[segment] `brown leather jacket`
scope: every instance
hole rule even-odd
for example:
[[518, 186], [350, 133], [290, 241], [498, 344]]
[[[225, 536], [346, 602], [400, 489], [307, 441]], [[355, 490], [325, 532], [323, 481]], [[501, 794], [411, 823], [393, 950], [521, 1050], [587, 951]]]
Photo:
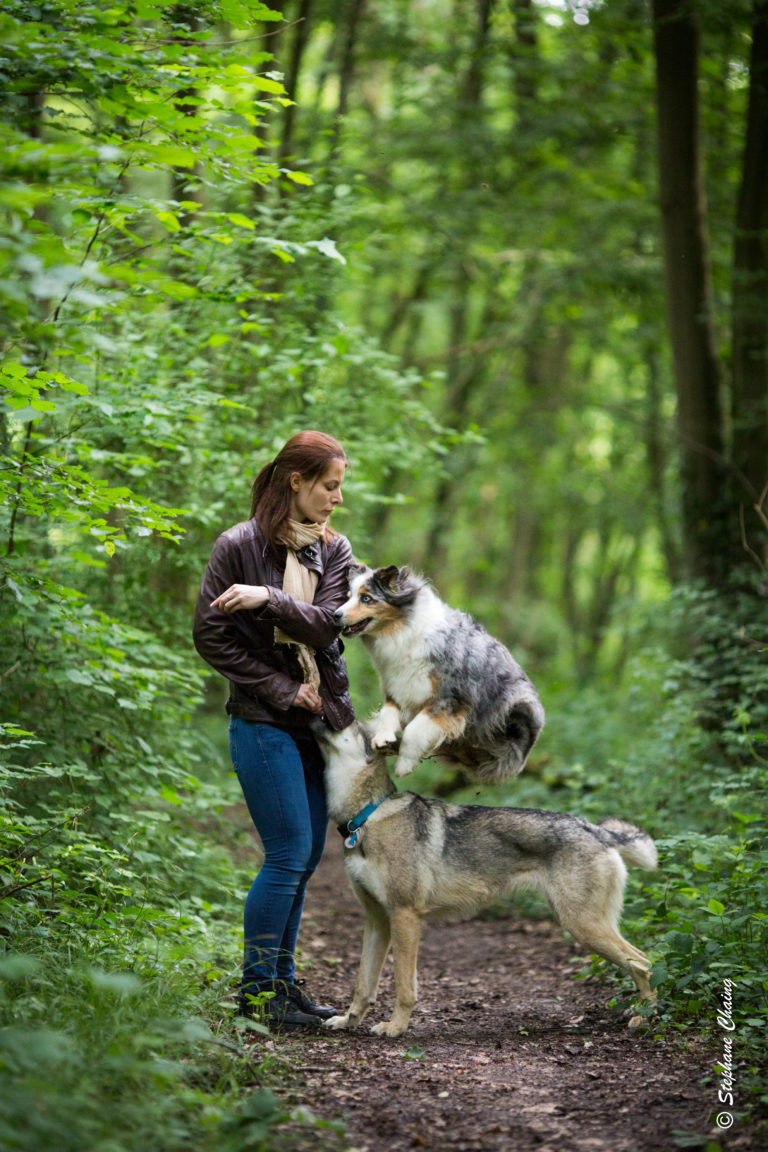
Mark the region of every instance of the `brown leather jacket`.
[[[291, 705], [303, 678], [292, 646], [273, 643], [276, 624], [293, 638], [314, 648], [321, 679], [319, 690], [326, 720], [335, 731], [344, 728], [354, 719], [342, 642], [331, 618], [348, 596], [347, 568], [353, 557], [349, 543], [344, 536], [334, 536], [328, 544], [321, 540], [297, 552], [300, 562], [320, 575], [313, 604], [305, 604], [282, 591], [285, 563], [285, 549], [275, 556], [254, 520], [250, 520], [231, 527], [218, 538], [202, 581], [196, 608], [193, 635], [198, 653], [231, 683], [226, 711], [249, 721], [272, 723], [289, 727], [307, 727], [314, 718], [312, 712]], [[262, 608], [227, 614], [211, 607], [211, 602], [233, 583], [268, 586], [271, 600]]]

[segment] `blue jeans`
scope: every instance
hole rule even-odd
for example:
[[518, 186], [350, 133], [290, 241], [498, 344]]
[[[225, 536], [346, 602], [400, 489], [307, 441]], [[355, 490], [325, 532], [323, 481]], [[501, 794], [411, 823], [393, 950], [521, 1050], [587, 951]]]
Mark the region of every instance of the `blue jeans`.
[[325, 843], [328, 821], [323, 780], [323, 760], [312, 733], [297, 728], [290, 732], [267, 724], [249, 722], [231, 716], [229, 733], [231, 758], [250, 814], [264, 846], [265, 860], [247, 896], [244, 909], [244, 954], [243, 987], [254, 990], [276, 979], [294, 982], [295, 952], [307, 882], [320, 860]]

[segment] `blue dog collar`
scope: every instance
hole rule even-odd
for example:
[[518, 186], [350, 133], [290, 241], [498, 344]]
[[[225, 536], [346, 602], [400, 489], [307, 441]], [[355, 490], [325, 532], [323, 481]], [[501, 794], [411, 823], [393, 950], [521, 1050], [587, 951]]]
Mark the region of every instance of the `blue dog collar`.
[[344, 844], [346, 848], [354, 848], [358, 840], [359, 831], [371, 815], [383, 802], [395, 794], [390, 792], [379, 799], [366, 805], [359, 813], [344, 825], [339, 825], [338, 830], [344, 838]]

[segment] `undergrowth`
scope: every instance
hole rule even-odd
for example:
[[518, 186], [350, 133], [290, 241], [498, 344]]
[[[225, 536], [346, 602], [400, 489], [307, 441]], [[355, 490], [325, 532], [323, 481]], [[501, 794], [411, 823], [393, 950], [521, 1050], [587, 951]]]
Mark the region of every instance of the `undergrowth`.
[[[215, 842], [222, 833], [235, 840], [235, 829], [222, 823], [217, 829], [158, 809], [147, 827], [147, 810], [124, 821], [125, 841], [120, 847], [96, 836], [86, 820], [71, 821], [17, 844], [27, 853], [23, 872], [14, 858], [16, 890], [1, 902], [3, 947], [0, 963], [0, 1146], [20, 1152], [83, 1152], [133, 1152], [138, 1147], [154, 1152], [183, 1148], [201, 1152], [236, 1152], [285, 1146], [283, 1130], [328, 1125], [305, 1111], [284, 1107], [276, 1091], [294, 1075], [289, 1061], [265, 1041], [267, 1032], [261, 1024], [233, 1016], [231, 992], [239, 977], [239, 911], [251, 873], [241, 873]], [[227, 796], [197, 782], [193, 809], [215, 811]]]
[[36, 620], [41, 645], [27, 685], [19, 683], [18, 712], [8, 702], [0, 736], [0, 1146], [14, 1152], [177, 1152], [247, 1152], [291, 1146], [289, 1132], [329, 1126], [304, 1110], [286, 1108], [277, 1093], [294, 1075], [289, 1061], [269, 1042], [262, 1025], [234, 1017], [232, 992], [239, 979], [242, 903], [257, 863], [243, 823], [236, 826], [226, 815], [237, 794], [237, 783], [191, 719], [201, 680], [194, 667], [143, 635], [101, 618], [99, 628], [51, 629], [43, 611]]
[[[131, 1152], [138, 1146], [153, 1152], [245, 1152], [289, 1146], [297, 1124], [320, 1130], [325, 1122], [282, 1105], [279, 1090], [293, 1071], [255, 1024], [234, 1021], [229, 998], [239, 975], [240, 908], [254, 868], [239, 869], [250, 841], [228, 821], [227, 810], [238, 797], [235, 780], [195, 714], [201, 682], [191, 662], [101, 615], [97, 627], [68, 627], [68, 610], [35, 603], [36, 655], [0, 730], [0, 1143], [14, 1152]], [[765, 650], [754, 627], [707, 596], [680, 595], [655, 628], [649, 626], [624, 684], [543, 691], [549, 723], [525, 773], [501, 788], [464, 787], [455, 796], [462, 802], [537, 806], [571, 811], [592, 820], [617, 815], [646, 827], [660, 847], [658, 871], [630, 873], [624, 919], [627, 935], [651, 954], [659, 999], [650, 1034], [702, 1038], [712, 1046], [715, 1077], [724, 989], [729, 984], [739, 1090], [736, 1110], [759, 1115], [766, 1102], [762, 1078], [768, 1003], [766, 955], [768, 773]], [[406, 782], [409, 789], [446, 791], [440, 771], [428, 762]], [[583, 972], [613, 982], [616, 976], [593, 957]], [[690, 644], [689, 629], [705, 619], [707, 643]], [[33, 627], [29, 613], [15, 643], [22, 652]], [[338, 1147], [342, 1132], [315, 1133]]]
[[[591, 686], [549, 694], [547, 728], [524, 773], [499, 790], [466, 783], [451, 797], [460, 802], [533, 806], [568, 811], [596, 822], [607, 816], [618, 816], [647, 828], [657, 843], [660, 867], [652, 873], [630, 870], [623, 921], [626, 935], [651, 955], [659, 1005], [649, 1024], [657, 1034], [700, 1037], [713, 1048], [713, 1075], [718, 1075], [724, 1030], [722, 1005], [727, 997], [738, 1069], [737, 1113], [768, 1121], [766, 1034], [768, 1030], [768, 848], [765, 841], [768, 818], [768, 654], [764, 625], [754, 618], [754, 600], [683, 589], [674, 594], [668, 610], [647, 626], [640, 649], [621, 687]], [[580, 974], [620, 984], [622, 977], [594, 956]], [[420, 786], [441, 786], [434, 764], [423, 766]]]

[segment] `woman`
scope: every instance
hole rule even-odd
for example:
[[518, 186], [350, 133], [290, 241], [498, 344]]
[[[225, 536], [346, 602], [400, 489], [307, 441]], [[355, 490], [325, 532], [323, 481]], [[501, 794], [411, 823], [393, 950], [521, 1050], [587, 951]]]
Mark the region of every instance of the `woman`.
[[252, 818], [264, 845], [265, 860], [246, 899], [244, 914], [244, 968], [239, 1000], [240, 1012], [253, 1014], [257, 993], [273, 992], [261, 1009], [266, 1019], [281, 1028], [309, 1027], [334, 1014], [334, 1009], [313, 1003], [295, 979], [295, 951], [306, 885], [322, 854], [328, 821], [322, 775], [324, 764], [309, 725], [319, 716], [336, 731], [348, 725], [354, 717], [341, 641], [331, 619], [347, 596], [347, 568], [352, 558], [349, 542], [330, 527], [328, 518], [342, 502], [342, 483], [348, 461], [340, 444], [329, 435], [309, 430], [293, 436], [254, 481], [251, 519], [224, 532], [217, 541], [202, 582], [195, 615], [194, 642], [203, 659], [229, 679], [230, 752]]

